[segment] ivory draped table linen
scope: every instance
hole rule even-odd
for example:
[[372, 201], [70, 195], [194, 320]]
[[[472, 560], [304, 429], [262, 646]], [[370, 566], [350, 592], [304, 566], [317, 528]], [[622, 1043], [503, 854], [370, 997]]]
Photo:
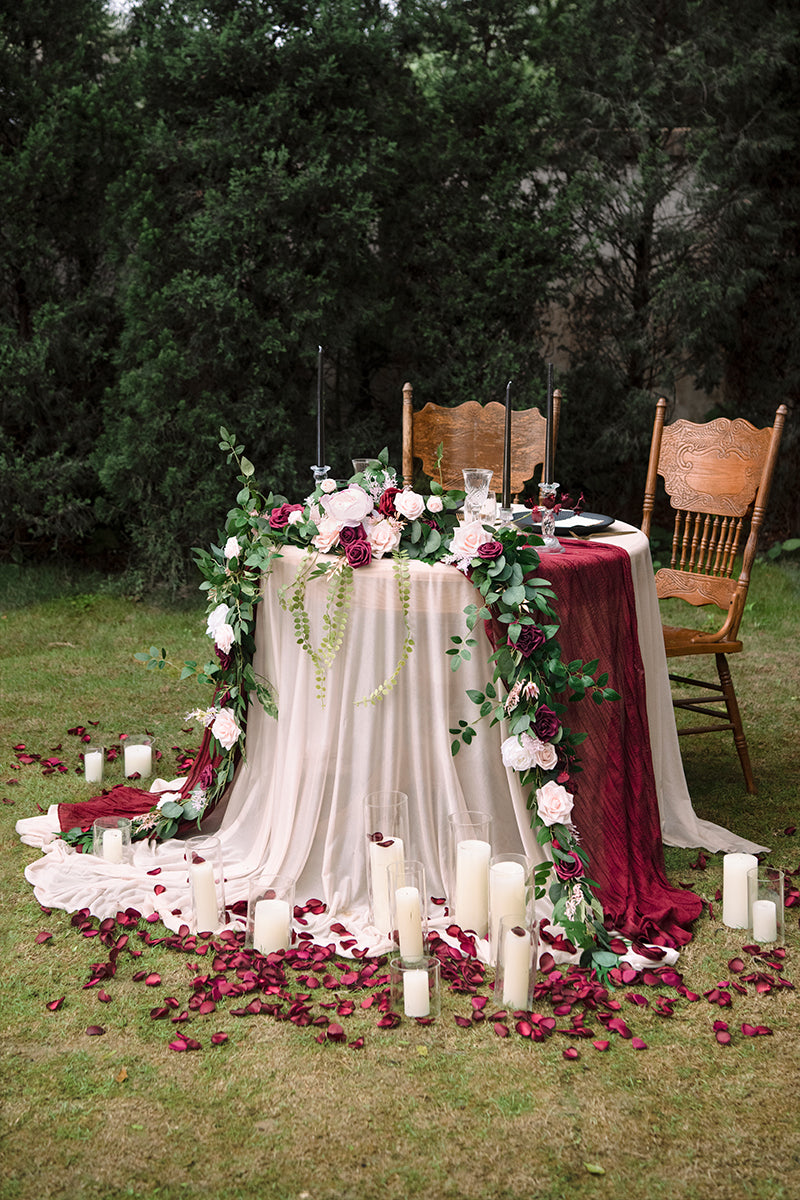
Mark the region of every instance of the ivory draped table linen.
[[[296, 880], [296, 903], [319, 900], [325, 911], [305, 913], [305, 929], [315, 937], [332, 939], [331, 926], [347, 930], [346, 942], [378, 953], [391, 945], [369, 922], [363, 798], [373, 790], [401, 790], [409, 795], [410, 857], [425, 863], [428, 897], [446, 897], [449, 814], [475, 809], [492, 814], [492, 853], [526, 853], [534, 862], [542, 859], [517, 774], [503, 765], [500, 747], [509, 730], [480, 721], [474, 741], [452, 756], [450, 728], [478, 716], [467, 689], [483, 690], [489, 678], [490, 643], [482, 624], [475, 625], [472, 657], [454, 672], [447, 652], [453, 635], [467, 636], [463, 608], [479, 599], [467, 577], [451, 566], [410, 561], [410, 624], [415, 646], [391, 690], [374, 703], [361, 703], [395, 671], [407, 633], [392, 562], [386, 558], [357, 570], [344, 640], [325, 676], [324, 703], [317, 693], [314, 663], [295, 640], [292, 618], [279, 604], [280, 590], [293, 582], [306, 552], [287, 546], [263, 584], [263, 602], [259, 606], [254, 669], [274, 687], [279, 713], [276, 721], [254, 702], [249, 712], [245, 755], [226, 798], [202, 825], [221, 839], [226, 903], [246, 902], [251, 878], [287, 874]], [[617, 522], [595, 542], [564, 539], [564, 554], [543, 554], [539, 574], [553, 582], [564, 658], [597, 659], [622, 700], [596, 705], [588, 698], [570, 708], [567, 724], [590, 735], [579, 749], [583, 772], [574, 776], [575, 818], [609, 922], [633, 940], [682, 945], [700, 908], [700, 899], [667, 883], [661, 844], [751, 853], [765, 849], [695, 816], [680, 759], [648, 540], [634, 527]], [[171, 930], [181, 928], [190, 910], [182, 840], [134, 845], [132, 864], [113, 865], [72, 851], [53, 831], [74, 824], [65, 804], [43, 816], [17, 822], [22, 840], [45, 851], [25, 872], [40, 903], [73, 911], [85, 907], [102, 919], [130, 906], [146, 915], [156, 911]], [[314, 645], [321, 640], [329, 584], [322, 578], [310, 581], [304, 594]], [[431, 927], [449, 924], [442, 905], [431, 908]]]

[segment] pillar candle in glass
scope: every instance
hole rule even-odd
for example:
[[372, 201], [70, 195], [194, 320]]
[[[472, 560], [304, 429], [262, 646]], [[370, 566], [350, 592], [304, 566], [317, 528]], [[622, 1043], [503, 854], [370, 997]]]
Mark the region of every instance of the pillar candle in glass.
[[192, 914], [192, 921], [195, 932], [215, 932], [223, 925], [225, 908], [223, 864], [220, 838], [200, 835], [187, 839], [184, 852], [187, 865]]
[[449, 814], [448, 820], [450, 829], [449, 868], [449, 894], [451, 913], [455, 922], [464, 930], [471, 930], [480, 938], [486, 937], [488, 932], [488, 908], [489, 866], [491, 855], [491, 815], [477, 811]]
[[518, 924], [525, 924], [528, 916], [528, 906], [532, 896], [530, 873], [530, 863], [525, 855], [513, 853], [495, 854], [490, 860], [489, 873], [489, 920], [490, 951], [493, 962], [496, 958], [498, 929], [501, 917], [508, 915], [514, 917]]
[[752, 854], [737, 852], [723, 855], [723, 902], [722, 919], [724, 924], [731, 928], [749, 928], [748, 888], [748, 871], [758, 866], [758, 859]]
[[393, 864], [404, 862], [409, 841], [408, 827], [408, 796], [403, 791], [376, 791], [367, 795], [364, 802], [364, 825], [367, 847], [367, 881], [372, 922], [380, 932], [389, 935], [392, 930], [392, 921], [388, 871]]
[[147, 778], [152, 774], [153, 764], [153, 751], [152, 738], [146, 735], [128, 737], [124, 744], [124, 774], [128, 778], [138, 774], [142, 778]]
[[129, 863], [132, 857], [131, 838], [131, 819], [109, 815], [97, 818], [93, 824], [93, 854], [111, 864]]
[[513, 917], [505, 916], [500, 919], [498, 932], [495, 983], [495, 1005], [513, 1010], [531, 1011], [536, 972], [538, 939], [535, 923], [530, 925], [518, 923]]
[[407, 959], [400, 955], [394, 955], [389, 959], [390, 991], [392, 1010], [410, 1018], [432, 1020], [440, 1015], [440, 960], [433, 956], [425, 956], [421, 958]]
[[406, 859], [391, 865], [388, 872], [392, 933], [399, 947], [400, 955], [407, 960], [424, 956], [427, 936], [427, 898], [424, 866], [420, 861]]
[[87, 783], [96, 784], [102, 783], [104, 770], [104, 763], [105, 759], [104, 748], [101, 746], [92, 745], [87, 747], [84, 752], [84, 770], [85, 780]]
[[760, 944], [766, 943], [785, 944], [784, 883], [784, 873], [782, 869], [761, 864], [748, 870], [749, 933], [753, 941]]
[[278, 875], [251, 879], [249, 886], [247, 926], [245, 944], [265, 955], [290, 948], [295, 897], [295, 881], [292, 877]]

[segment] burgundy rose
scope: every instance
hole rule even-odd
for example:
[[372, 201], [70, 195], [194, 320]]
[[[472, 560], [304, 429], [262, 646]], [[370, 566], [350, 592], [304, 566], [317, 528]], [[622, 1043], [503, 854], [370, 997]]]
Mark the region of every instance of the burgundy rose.
[[496, 559], [502, 555], [504, 549], [502, 543], [495, 540], [483, 543], [478, 549], [478, 557], [484, 560], [492, 561]]
[[339, 542], [344, 548], [358, 541], [367, 541], [367, 534], [362, 524], [357, 526], [346, 526], [341, 529], [339, 535]]
[[269, 516], [269, 524], [271, 529], [276, 530], [281, 530], [286, 528], [289, 522], [289, 515], [293, 512], [303, 510], [303, 504], [291, 504], [285, 503], [277, 507], [272, 509]]
[[215, 652], [220, 664], [221, 669], [224, 671], [228, 670], [232, 661], [232, 657], [229, 653], [221, 651], [218, 646], [215, 646]]
[[[511, 647], [520, 652], [524, 658], [527, 658], [546, 641], [545, 636], [540, 627], [531, 624], [521, 626], [519, 637], [515, 643], [510, 643]], [[543, 740], [547, 739], [537, 731], [537, 735]]]
[[539, 739], [543, 741], [551, 741], [556, 735], [560, 727], [560, 721], [552, 709], [545, 705], [540, 705], [537, 710], [534, 719], [534, 732]]
[[394, 501], [397, 494], [402, 490], [398, 487], [390, 486], [385, 489], [380, 498], [377, 505], [379, 513], [384, 517], [391, 517], [397, 515]]
[[555, 872], [557, 876], [561, 881], [566, 882], [580, 878], [584, 875], [584, 866], [576, 850], [572, 850], [568, 852], [568, 859], [556, 859], [554, 863]]
[[366, 539], [356, 539], [344, 545], [345, 556], [350, 566], [356, 568], [370, 564], [372, 556], [372, 549], [369, 543]]

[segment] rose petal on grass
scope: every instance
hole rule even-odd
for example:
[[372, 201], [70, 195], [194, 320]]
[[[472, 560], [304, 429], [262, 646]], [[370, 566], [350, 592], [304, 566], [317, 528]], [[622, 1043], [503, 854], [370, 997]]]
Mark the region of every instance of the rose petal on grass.
[[211, 1037], [211, 1041], [212, 1045], [220, 1045], [226, 1043], [229, 1039], [229, 1035], [225, 1032], [220, 1031], [215, 1033]]
[[35, 940], [35, 944], [42, 944], [48, 941], [53, 937], [52, 933], [44, 931], [41, 931], [36, 935]]
[[97, 1025], [89, 1025], [86, 1030], [86, 1034], [89, 1036], [100, 1036], [104, 1035], [106, 1031], [104, 1027]]
[[62, 1006], [66, 997], [62, 996], [56, 1000], [48, 1002], [46, 1005], [47, 1009], [51, 1011], [58, 1011]]
[[594, 1040], [592, 1043], [596, 1050], [603, 1052], [608, 1051], [611, 1043], [607, 1040]]
[[642, 1039], [638, 1037], [633, 1037], [631, 1040], [631, 1044], [634, 1049], [639, 1050], [644, 1050], [648, 1048], [646, 1042]]
[[731, 1034], [726, 1030], [720, 1030], [715, 1033], [715, 1037], [718, 1043], [723, 1045], [731, 1043]]

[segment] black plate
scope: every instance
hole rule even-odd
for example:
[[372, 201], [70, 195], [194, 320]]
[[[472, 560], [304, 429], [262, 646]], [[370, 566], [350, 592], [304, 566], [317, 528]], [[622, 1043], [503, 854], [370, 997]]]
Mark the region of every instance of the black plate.
[[[569, 524], [562, 523], [571, 518], [572, 512], [567, 518], [566, 513], [556, 514], [556, 532], [558, 536], [576, 536], [580, 537], [606, 529], [612, 525], [615, 518], [601, 514], [586, 512], [581, 513], [579, 521], [571, 520]], [[538, 531], [541, 523], [533, 521], [532, 514], [526, 514], [514, 518], [515, 524], [520, 528], [533, 528]]]

